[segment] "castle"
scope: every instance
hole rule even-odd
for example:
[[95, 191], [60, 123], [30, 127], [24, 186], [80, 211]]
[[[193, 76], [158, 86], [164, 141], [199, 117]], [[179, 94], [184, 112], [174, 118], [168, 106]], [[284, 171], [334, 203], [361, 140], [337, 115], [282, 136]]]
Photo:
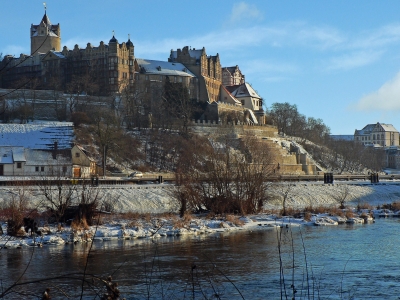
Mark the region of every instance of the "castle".
[[[140, 91], [148, 94], [147, 99], [160, 97], [160, 93], [155, 91], [161, 90], [167, 79], [174, 83], [180, 83], [186, 87], [191, 99], [208, 104], [201, 118], [207, 121], [218, 122], [230, 122], [257, 125], [265, 124], [265, 114], [262, 107], [263, 100], [245, 79], [238, 66], [222, 68], [219, 54], [212, 56], [207, 55], [205, 48], [197, 49], [186, 46], [181, 49], [171, 50], [168, 61], [159, 61], [148, 59], [135, 58], [134, 46], [129, 37], [126, 42], [119, 43], [114, 34], [107, 43], [101, 41], [97, 47], [89, 43], [83, 49], [76, 44], [73, 49], [68, 49], [65, 45], [61, 50], [61, 27], [59, 23], [55, 25], [51, 23], [46, 11], [38, 25], [31, 25], [30, 33], [31, 45], [31, 55], [22, 54], [17, 58], [7, 54], [0, 63], [0, 88], [7, 89], [64, 90], [72, 89], [77, 93], [83, 92], [89, 94], [96, 93], [101, 96], [107, 96], [113, 94], [120, 94], [127, 90], [132, 93]], [[79, 88], [73, 85], [77, 83], [81, 84]]]

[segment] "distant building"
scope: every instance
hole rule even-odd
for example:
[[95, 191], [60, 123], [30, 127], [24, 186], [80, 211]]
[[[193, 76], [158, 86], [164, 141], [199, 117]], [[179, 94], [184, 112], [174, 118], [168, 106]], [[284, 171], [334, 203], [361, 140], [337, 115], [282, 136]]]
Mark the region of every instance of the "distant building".
[[147, 88], [162, 89], [165, 83], [167, 76], [172, 83], [182, 83], [188, 90], [190, 98], [194, 99], [198, 99], [199, 97], [198, 81], [196, 76], [184, 65], [180, 63], [162, 61], [136, 58], [135, 63], [136, 61], [136, 78], [137, 88], [145, 89]]
[[72, 159], [72, 176], [76, 178], [81, 178], [79, 177], [87, 178], [92, 176], [97, 175], [97, 167], [95, 159], [90, 156], [89, 152], [85, 150], [82, 146], [78, 145], [76, 145], [71, 149]]
[[374, 124], [370, 124], [366, 125], [363, 129], [359, 130], [355, 130], [354, 137], [354, 141], [362, 144], [366, 146], [377, 146], [384, 147], [399, 146], [399, 133], [393, 125], [389, 124], [379, 123]]
[[330, 135], [330, 138], [336, 141], [354, 141], [354, 135]]
[[171, 50], [168, 61], [172, 63], [181, 63], [197, 77], [199, 88], [199, 96], [198, 100], [202, 102], [208, 102], [210, 103], [219, 101], [220, 97], [220, 90], [222, 82], [222, 70], [218, 53], [214, 56], [207, 56], [204, 46], [201, 50], [192, 49], [186, 46], [181, 49]]
[[41, 22], [37, 25], [31, 25], [30, 35], [31, 37], [31, 55], [34, 55], [36, 53], [46, 53], [51, 50], [56, 51], [61, 51], [61, 33], [60, 24], [53, 25], [47, 15], [46, 10]]
[[68, 122], [47, 122], [49, 123], [31, 124], [0, 124], [0, 176], [71, 176], [72, 169], [71, 156], [72, 141], [74, 137], [73, 130], [73, 124]]
[[[26, 87], [34, 89], [66, 89], [67, 85], [75, 79], [87, 85], [96, 84], [100, 89], [102, 95], [112, 92], [119, 92], [134, 81], [134, 44], [129, 40], [120, 44], [113, 34], [107, 45], [102, 40], [97, 48], [89, 42], [84, 49], [76, 45], [71, 51], [65, 46], [61, 49], [61, 41], [60, 24], [52, 25], [46, 12], [39, 25], [31, 25], [31, 55], [21, 54], [18, 59], [6, 54], [0, 65], [1, 74], [0, 79], [0, 87], [5, 88]], [[86, 82], [82, 82], [86, 75]]]
[[[60, 91], [64, 93], [53, 93], [53, 102], [56, 107], [58, 121], [67, 119], [67, 113], [73, 113], [74, 109], [83, 111], [91, 96], [97, 97], [96, 103], [105, 100], [100, 96], [110, 96], [119, 102], [123, 93], [127, 99], [143, 94], [143, 102], [162, 97], [161, 91], [167, 78], [174, 83], [180, 83], [186, 87], [191, 99], [196, 99], [205, 110], [197, 115], [202, 121], [223, 122], [234, 124], [265, 124], [265, 114], [262, 108], [263, 100], [251, 86], [245, 82], [245, 78], [238, 66], [221, 68], [220, 55], [207, 55], [205, 48], [197, 49], [186, 46], [181, 49], [171, 50], [168, 62], [145, 59], [136, 59], [134, 55], [134, 46], [129, 37], [126, 42], [119, 43], [114, 34], [108, 43], [101, 41], [97, 47], [88, 42], [85, 48], [75, 45], [73, 49], [69, 49], [65, 46], [61, 48], [61, 24], [52, 25], [46, 11], [39, 24], [30, 26], [31, 55], [22, 54], [17, 58], [6, 54], [0, 64], [0, 89], [15, 90], [6, 93], [8, 103], [16, 103], [20, 96], [14, 91], [27, 90], [39, 90]], [[143, 103], [135, 104], [143, 116], [149, 118], [149, 125], [155, 117], [150, 110], [143, 112]], [[80, 107], [66, 109], [66, 105], [76, 99], [80, 99]], [[26, 103], [31, 104], [32, 108], [36, 108], [37, 95], [32, 98], [26, 97]], [[153, 107], [151, 102], [147, 107]]]
[[240, 85], [245, 83], [245, 77], [240, 70], [237, 64], [236, 66], [232, 67], [223, 67], [222, 70], [222, 85], [227, 86]]

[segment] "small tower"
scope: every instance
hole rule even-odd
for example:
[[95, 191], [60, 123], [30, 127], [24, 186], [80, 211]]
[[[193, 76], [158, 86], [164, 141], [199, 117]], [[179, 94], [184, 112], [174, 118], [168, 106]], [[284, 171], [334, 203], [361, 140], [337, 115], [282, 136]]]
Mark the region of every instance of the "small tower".
[[31, 24], [30, 34], [31, 40], [31, 55], [38, 53], [46, 53], [50, 50], [61, 51], [61, 39], [60, 24], [55, 25], [51, 24], [50, 20], [47, 15], [47, 8], [44, 2], [45, 13], [39, 25], [35, 25]]

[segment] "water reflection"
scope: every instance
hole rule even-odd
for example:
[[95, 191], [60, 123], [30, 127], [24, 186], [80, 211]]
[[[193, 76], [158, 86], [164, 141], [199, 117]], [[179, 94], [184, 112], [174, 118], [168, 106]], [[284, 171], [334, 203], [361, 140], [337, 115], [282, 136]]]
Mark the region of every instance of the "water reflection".
[[[0, 261], [0, 271], [3, 287], [7, 287], [18, 279], [27, 270], [20, 281], [59, 276], [69, 273], [83, 273], [88, 258], [86, 274], [93, 274], [105, 278], [110, 274], [119, 283], [122, 294], [129, 299], [181, 299], [185, 298], [211, 299], [216, 293], [224, 298], [241, 299], [240, 292], [248, 299], [279, 299], [282, 293], [291, 299], [292, 285], [297, 289], [297, 298], [362, 299], [377, 299], [385, 295], [384, 299], [396, 299], [400, 291], [398, 283], [400, 279], [399, 258], [400, 235], [396, 234], [400, 227], [399, 221], [386, 219], [370, 225], [323, 227], [307, 227], [261, 230], [250, 232], [219, 233], [211, 235], [170, 237], [161, 238], [156, 240], [144, 239], [95, 242], [88, 257], [90, 245], [84, 244], [18, 249], [1, 250]], [[71, 278], [64, 280], [52, 281], [51, 286], [63, 288], [72, 299], [80, 294], [80, 282]], [[39, 295], [50, 282], [44, 282], [28, 287], [22, 286], [21, 291], [28, 290]], [[85, 299], [93, 299], [93, 290], [86, 289]], [[53, 299], [66, 299], [62, 294], [54, 290]], [[22, 299], [17, 295], [5, 299]]]

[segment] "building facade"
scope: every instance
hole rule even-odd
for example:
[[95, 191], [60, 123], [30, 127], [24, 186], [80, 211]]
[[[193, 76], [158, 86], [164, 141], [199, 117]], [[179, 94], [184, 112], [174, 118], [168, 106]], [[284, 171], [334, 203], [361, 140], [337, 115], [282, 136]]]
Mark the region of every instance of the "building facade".
[[59, 51], [61, 50], [61, 33], [60, 24], [53, 25], [47, 15], [46, 11], [40, 23], [36, 25], [31, 24], [30, 34], [31, 42], [31, 55], [34, 55], [36, 53], [46, 53], [50, 50]]
[[355, 130], [354, 137], [354, 141], [362, 144], [366, 146], [373, 146], [386, 147], [399, 146], [399, 133], [393, 125], [389, 124], [379, 123], [374, 124], [370, 124], [366, 125], [363, 129], [359, 130]]
[[46, 13], [38, 25], [31, 25], [30, 33], [31, 45], [31, 55], [22, 54], [18, 59], [6, 54], [0, 65], [0, 88], [12, 88], [21, 87], [37, 89], [61, 89], [66, 90], [71, 82], [90, 82], [92, 89], [96, 88], [98, 93], [103, 95], [115, 92], [119, 92], [129, 84], [133, 84], [135, 68], [134, 63], [134, 46], [129, 37], [126, 42], [119, 43], [114, 34], [107, 44], [102, 41], [96, 48], [89, 42], [84, 49], [76, 45], [71, 50], [64, 46], [61, 51], [61, 33], [60, 24], [53, 25]]
[[222, 70], [222, 85], [227, 86], [240, 85], [245, 83], [245, 77], [240, 70], [237, 64], [236, 66], [232, 67], [223, 67]]
[[201, 50], [192, 49], [186, 46], [181, 49], [171, 50], [170, 56], [167, 62], [176, 63], [180, 63], [183, 65], [197, 77], [199, 92], [199, 101], [212, 103], [220, 100], [220, 90], [222, 83], [222, 70], [220, 62], [219, 54], [212, 56], [207, 56], [204, 46]]

